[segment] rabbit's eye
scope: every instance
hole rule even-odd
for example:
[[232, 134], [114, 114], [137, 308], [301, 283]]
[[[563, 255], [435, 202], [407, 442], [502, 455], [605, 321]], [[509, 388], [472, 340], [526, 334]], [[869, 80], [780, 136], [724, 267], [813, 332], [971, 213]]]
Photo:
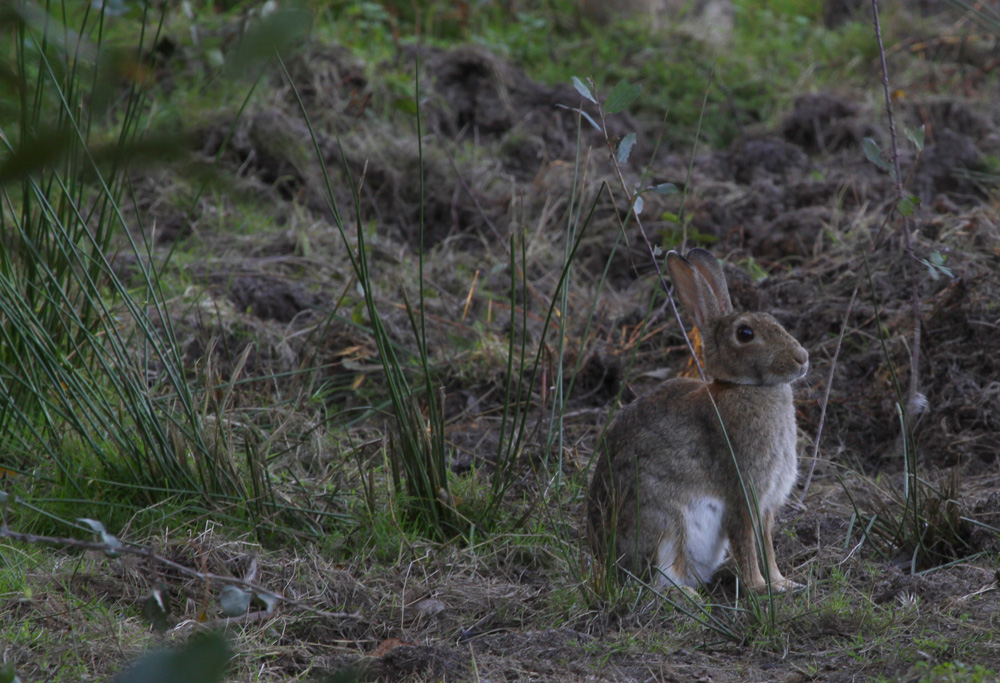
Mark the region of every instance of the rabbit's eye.
[[741, 343], [750, 343], [754, 338], [754, 331], [749, 325], [741, 325], [736, 332], [737, 340]]

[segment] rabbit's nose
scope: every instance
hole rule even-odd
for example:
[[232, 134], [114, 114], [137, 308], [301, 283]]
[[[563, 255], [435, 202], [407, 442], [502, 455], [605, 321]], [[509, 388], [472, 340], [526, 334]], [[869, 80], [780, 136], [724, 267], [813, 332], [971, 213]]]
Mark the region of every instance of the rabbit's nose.
[[794, 359], [800, 364], [805, 364], [808, 360], [808, 353], [803, 347], [799, 346], [794, 350], [793, 355]]

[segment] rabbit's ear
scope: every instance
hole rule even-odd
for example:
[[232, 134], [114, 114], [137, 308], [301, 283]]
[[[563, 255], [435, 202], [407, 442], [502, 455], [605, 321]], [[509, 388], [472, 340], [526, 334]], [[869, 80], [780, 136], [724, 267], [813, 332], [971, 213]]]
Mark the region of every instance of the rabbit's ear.
[[[710, 282], [693, 263], [676, 252], [672, 251], [667, 254], [667, 267], [679, 298], [684, 306], [694, 315], [696, 325], [702, 330], [707, 330], [713, 321], [719, 317], [725, 312], [721, 306], [718, 296]], [[726, 293], [726, 302], [730, 301]]]
[[724, 315], [731, 313], [733, 309], [725, 276], [720, 263], [710, 252], [701, 248], [695, 248], [688, 252], [686, 259], [706, 280], [714, 293], [719, 305], [720, 313]]

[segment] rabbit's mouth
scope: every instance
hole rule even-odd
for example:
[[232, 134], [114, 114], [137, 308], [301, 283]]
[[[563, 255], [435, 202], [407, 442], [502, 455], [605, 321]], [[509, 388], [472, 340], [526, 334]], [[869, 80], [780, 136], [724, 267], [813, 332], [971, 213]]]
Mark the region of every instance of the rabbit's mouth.
[[802, 379], [806, 377], [809, 371], [809, 364], [808, 360], [800, 366], [797, 376], [794, 377], [792, 381], [796, 381]]
[[783, 372], [774, 372], [775, 384], [791, 384], [805, 378], [808, 373], [809, 368], [808, 361], [806, 363], [795, 368], [787, 369]]
[[808, 357], [804, 359], [797, 357], [789, 361], [787, 358], [782, 362], [776, 363], [770, 367], [770, 371], [764, 373], [763, 384], [790, 384], [805, 378], [809, 370], [809, 364]]
[[808, 374], [809, 368], [809, 355], [803, 346], [798, 346], [791, 352], [791, 362], [797, 366], [791, 372], [792, 377], [788, 382], [793, 382], [803, 378]]

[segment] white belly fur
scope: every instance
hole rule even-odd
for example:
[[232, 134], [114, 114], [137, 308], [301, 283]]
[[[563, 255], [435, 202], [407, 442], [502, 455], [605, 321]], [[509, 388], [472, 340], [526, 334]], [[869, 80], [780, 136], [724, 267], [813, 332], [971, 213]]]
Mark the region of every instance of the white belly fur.
[[690, 501], [683, 511], [684, 542], [682, 551], [683, 556], [679, 558], [677, 551], [677, 539], [663, 535], [658, 546], [655, 564], [659, 571], [656, 583], [658, 587], [668, 587], [675, 584], [694, 588], [710, 580], [714, 572], [723, 561], [728, 547], [728, 540], [722, 528], [722, 521], [725, 509], [724, 501], [710, 496], [701, 496]]

